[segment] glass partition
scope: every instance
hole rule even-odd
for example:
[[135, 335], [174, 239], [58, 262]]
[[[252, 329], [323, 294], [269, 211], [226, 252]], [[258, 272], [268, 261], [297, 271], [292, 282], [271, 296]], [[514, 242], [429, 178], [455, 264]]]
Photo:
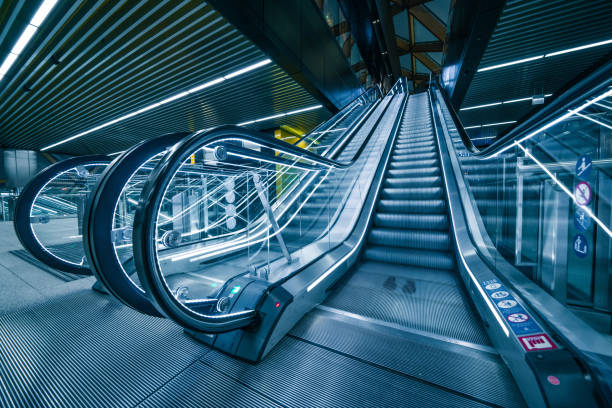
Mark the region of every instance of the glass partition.
[[611, 232], [612, 216], [610, 202], [612, 198], [612, 89], [604, 87], [559, 113], [548, 122], [525, 135], [500, 154], [485, 160], [476, 159], [465, 149], [446, 106], [442, 103], [443, 114], [452, 137], [465, 179], [469, 186], [489, 236], [501, 256], [545, 289], [574, 313], [601, 332], [610, 333], [612, 326], [612, 275]]

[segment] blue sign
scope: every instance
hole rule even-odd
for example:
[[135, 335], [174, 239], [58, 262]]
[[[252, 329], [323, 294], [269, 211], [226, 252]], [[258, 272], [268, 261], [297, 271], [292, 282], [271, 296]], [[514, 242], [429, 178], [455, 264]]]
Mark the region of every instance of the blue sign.
[[592, 169], [592, 162], [591, 158], [587, 155], [583, 155], [578, 158], [576, 165], [576, 175], [578, 178], [585, 179], [589, 176]]
[[574, 224], [576, 228], [579, 232], [583, 232], [588, 230], [591, 225], [591, 218], [584, 209], [580, 207], [576, 209], [574, 216]]
[[573, 245], [573, 249], [576, 255], [580, 258], [584, 258], [587, 256], [588, 252], [588, 242], [586, 238], [583, 234], [578, 234], [574, 236]]
[[485, 291], [492, 302], [505, 318], [515, 335], [519, 336], [523, 335], [539, 333], [543, 332], [536, 322], [532, 320], [529, 314], [513, 297], [497, 279], [494, 279], [482, 282]]

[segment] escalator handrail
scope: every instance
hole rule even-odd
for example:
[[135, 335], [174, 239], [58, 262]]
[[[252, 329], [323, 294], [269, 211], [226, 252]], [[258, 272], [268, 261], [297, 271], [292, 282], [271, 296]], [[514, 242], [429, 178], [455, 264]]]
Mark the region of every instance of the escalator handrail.
[[[165, 191], [166, 186], [174, 176], [175, 172], [183, 163], [182, 158], [199, 148], [225, 140], [239, 140], [256, 144], [308, 160], [317, 165], [323, 170], [333, 167], [338, 168], [345, 168], [351, 166], [360, 156], [371, 137], [371, 131], [365, 139], [351, 161], [342, 162], [327, 158], [277, 139], [272, 139], [268, 136], [259, 132], [231, 125], [225, 125], [203, 132], [198, 132], [186, 137], [180, 142], [176, 144], [158, 165], [149, 178], [145, 186], [135, 215], [133, 245], [137, 270], [143, 287], [148, 296], [153, 297], [153, 303], [159, 305], [163, 300], [155, 299], [156, 291], [151, 289], [153, 285], [160, 285], [152, 278], [157, 268], [156, 250], [150, 246], [150, 240], [142, 238], [152, 236], [156, 227], [157, 214], [159, 202]], [[255, 310], [245, 310], [223, 315], [209, 315], [197, 314], [197, 318], [210, 334], [233, 330], [250, 325], [255, 321], [257, 315]], [[169, 318], [176, 320], [171, 311], [166, 310], [162, 311]], [[181, 311], [196, 314], [184, 307]], [[160, 290], [166, 290], [166, 287], [156, 287]], [[270, 161], [274, 162], [274, 157], [270, 156]]]
[[[612, 359], [612, 350], [609, 346], [611, 342], [578, 317], [568, 312], [564, 306], [534, 282], [528, 278], [498, 253], [485, 228], [480, 215], [473, 207], [475, 202], [471, 190], [464, 186], [458, 190], [458, 195], [467, 219], [474, 222], [466, 222], [465, 230], [478, 256], [490, 270], [495, 271], [496, 275], [518, 294], [535, 314], [554, 332], [559, 336], [568, 347], [595, 375], [596, 382], [602, 384], [598, 377], [606, 377], [598, 369], [601, 365], [601, 356], [606, 359]], [[456, 163], [455, 174], [462, 174]], [[445, 128], [444, 118], [440, 118]], [[443, 98], [448, 109], [448, 103]]]
[[434, 79], [433, 84], [440, 92], [466, 149], [477, 159], [487, 159], [495, 156], [507, 150], [514, 145], [515, 141], [527, 138], [539, 133], [539, 129], [553, 118], [569, 110], [574, 106], [612, 84], [612, 61], [608, 61], [583, 79], [579, 80], [564, 92], [533, 113], [527, 118], [500, 135], [492, 144], [483, 149], [477, 148], [470, 139], [445, 89], [440, 83], [439, 76]]
[[311, 131], [304, 135], [299, 138], [296, 142], [291, 144], [297, 145], [301, 142], [308, 138], [312, 134], [317, 132], [321, 129], [326, 127], [329, 123], [334, 121], [337, 115], [343, 112], [347, 108], [354, 104], [357, 101], [362, 98], [368, 93], [373, 92], [378, 93], [378, 99], [382, 99], [383, 95], [382, 90], [378, 83], [376, 86], [369, 88], [362, 93], [357, 97], [355, 98], [336, 114], [329, 119], [324, 122]]

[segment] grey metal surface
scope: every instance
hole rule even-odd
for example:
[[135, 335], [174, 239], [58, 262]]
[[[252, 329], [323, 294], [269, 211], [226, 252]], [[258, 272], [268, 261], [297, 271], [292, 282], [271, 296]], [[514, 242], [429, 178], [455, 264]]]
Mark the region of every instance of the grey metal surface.
[[179, 328], [169, 321], [145, 316], [120, 305], [110, 297], [87, 290], [79, 290], [35, 307], [0, 317], [0, 407], [117, 407], [134, 406], [178, 374], [204, 354], [208, 349], [184, 335]]
[[254, 365], [237, 360], [215, 351], [210, 352], [201, 359], [208, 365], [223, 372], [231, 378], [239, 381], [254, 391], [267, 395], [273, 395], [276, 402], [284, 406], [293, 407], [440, 407], [477, 407], [486, 405], [453, 393], [448, 393], [442, 389], [396, 372], [373, 365], [345, 355], [292, 338], [284, 338], [262, 363]]
[[389, 329], [374, 322], [366, 325], [360, 320], [324, 310], [315, 310], [309, 314], [291, 331], [291, 335], [309, 342], [356, 358], [440, 387], [448, 392], [490, 404], [509, 407], [524, 406], [511, 376], [500, 357], [492, 348], [485, 347], [479, 348], [460, 345], [417, 332]]

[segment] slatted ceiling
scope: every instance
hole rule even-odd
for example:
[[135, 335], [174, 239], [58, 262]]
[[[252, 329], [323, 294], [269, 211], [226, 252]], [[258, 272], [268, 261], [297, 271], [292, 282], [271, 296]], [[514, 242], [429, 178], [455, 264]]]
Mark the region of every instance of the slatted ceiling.
[[[521, 0], [508, 0], [481, 60], [479, 68], [567, 49], [612, 38], [612, 7], [609, 0], [555, 0], [543, 1]], [[585, 71], [607, 58], [612, 51], [612, 44], [488, 71], [475, 73], [461, 106], [465, 107], [532, 96], [536, 88], [543, 88], [543, 93], [554, 93]], [[534, 108], [528, 101], [515, 104], [505, 105], [471, 111], [460, 111], [462, 122], [466, 126], [521, 119]], [[509, 126], [495, 127], [501, 132]]]
[[[18, 60], [0, 84], [0, 143], [5, 147], [36, 150], [92, 128], [267, 58], [261, 51], [206, 3], [193, 1], [140, 1], [100, 2], [83, 1], [79, 2], [60, 2], [49, 16]], [[70, 154], [107, 153], [123, 150], [144, 139], [170, 132], [202, 129], [224, 124], [234, 124], [320, 104], [277, 65], [273, 63], [255, 70], [56, 147], [52, 151]], [[323, 108], [319, 110], [254, 124], [254, 128], [269, 128], [286, 124], [306, 132], [330, 116], [330, 112]], [[14, 12], [17, 2], [0, 2], [0, 21], [6, 21], [5, 15]], [[25, 17], [27, 22], [34, 12], [35, 8]], [[52, 56], [61, 63], [53, 64]], [[24, 83], [32, 90], [24, 90]]]
[[[57, 147], [57, 151], [73, 154], [81, 152], [98, 152], [109, 153], [122, 150], [143, 139], [171, 132], [205, 129], [223, 124], [233, 124], [261, 118], [318, 104], [308, 93], [276, 66], [268, 65], [239, 78], [229, 80], [220, 85], [157, 108], [69, 142]], [[249, 127], [256, 129], [269, 128], [275, 125], [286, 124], [307, 131], [329, 117], [329, 112], [323, 108], [316, 111], [306, 112], [294, 116], [257, 123]], [[75, 120], [71, 127], [62, 129], [51, 128], [47, 132], [50, 137], [57, 133], [59, 139], [78, 133], [85, 129], [79, 127], [83, 120]], [[244, 82], [249, 83], [248, 92], [244, 89]], [[103, 122], [96, 120], [91, 127]], [[32, 143], [27, 136], [23, 142], [28, 141]]]

